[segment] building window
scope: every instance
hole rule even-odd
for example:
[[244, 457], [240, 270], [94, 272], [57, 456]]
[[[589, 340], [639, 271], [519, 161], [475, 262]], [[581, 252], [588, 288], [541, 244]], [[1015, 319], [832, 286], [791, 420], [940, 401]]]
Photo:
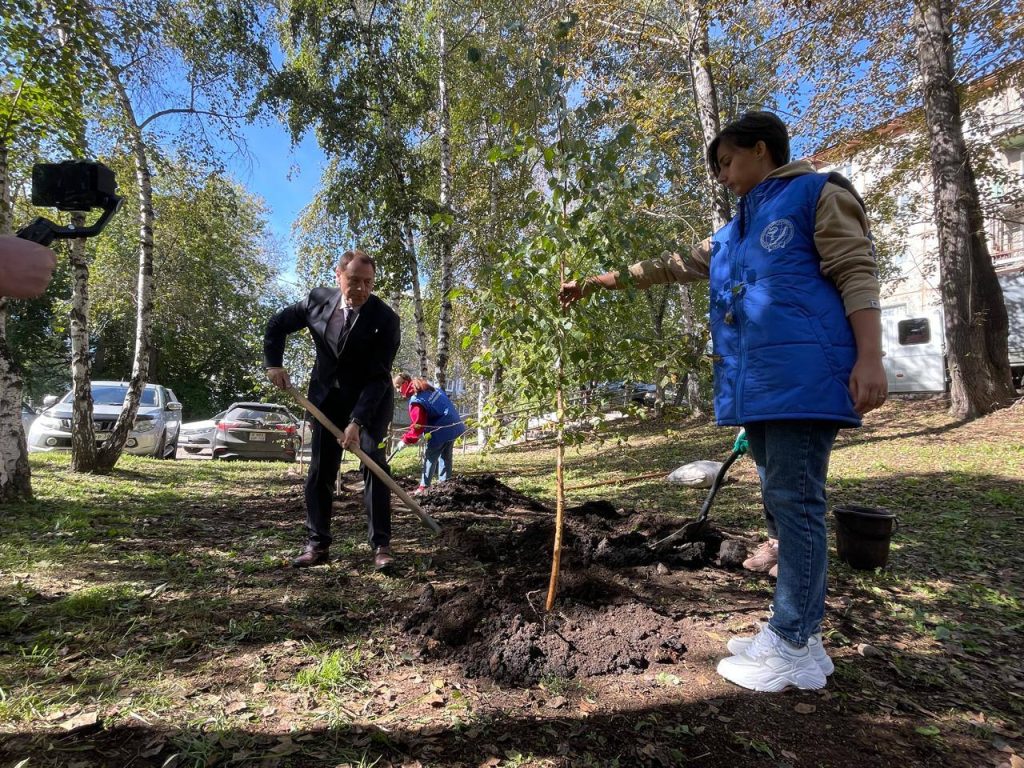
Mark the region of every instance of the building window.
[[903, 320], [898, 323], [898, 337], [900, 345], [905, 345], [926, 344], [930, 342], [930, 327], [929, 320], [925, 318]]

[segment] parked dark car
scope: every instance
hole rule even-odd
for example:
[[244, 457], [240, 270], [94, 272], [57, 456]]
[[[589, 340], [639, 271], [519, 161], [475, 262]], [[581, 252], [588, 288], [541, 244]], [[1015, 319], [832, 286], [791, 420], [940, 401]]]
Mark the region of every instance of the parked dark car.
[[281, 405], [261, 403], [234, 403], [217, 422], [210, 440], [213, 459], [260, 459], [294, 461], [299, 441], [299, 420]]

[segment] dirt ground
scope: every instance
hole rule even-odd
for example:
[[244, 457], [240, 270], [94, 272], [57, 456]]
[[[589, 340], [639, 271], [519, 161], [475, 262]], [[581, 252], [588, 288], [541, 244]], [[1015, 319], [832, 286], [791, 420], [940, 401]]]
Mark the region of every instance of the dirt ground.
[[[984, 658], [969, 696], [947, 680], [908, 676], [908, 663], [927, 664], [933, 647], [904, 643], [897, 624], [859, 600], [860, 584], [845, 580], [829, 597], [826, 635], [842, 639], [829, 649], [837, 668], [825, 691], [752, 694], [723, 681], [713, 671], [728, 638], [766, 620], [773, 582], [737, 568], [745, 551], [759, 543], [744, 531], [712, 527], [698, 540], [658, 553], [650, 545], [680, 527], [680, 519], [596, 501], [566, 511], [558, 602], [550, 614], [543, 610], [550, 574], [553, 510], [486, 475], [465, 477], [431, 489], [421, 503], [443, 528], [435, 539], [407, 510], [396, 508], [396, 566], [385, 575], [371, 572], [356, 473], [350, 473], [336, 508], [334, 562], [301, 572], [288, 567], [281, 544], [294, 538], [303, 514], [300, 478], [284, 477], [271, 502], [256, 496], [238, 508], [190, 508], [188, 525], [156, 521], [122, 547], [172, 555], [187, 540], [197, 548], [237, 547], [242, 540], [257, 541], [275, 558], [263, 567], [230, 567], [208, 574], [203, 599], [221, 599], [214, 630], [184, 627], [177, 659], [158, 674], [183, 697], [181, 718], [126, 716], [129, 708], [102, 711], [80, 728], [38, 727], [0, 736], [0, 759], [12, 766], [31, 752], [42, 765], [93, 766], [270, 765], [485, 766], [893, 766], [1014, 766], [1021, 743], [1020, 724], [978, 713], [976, 721], [950, 728], [943, 713], [984, 700], [984, 675], [1010, 674]], [[347, 676], [325, 680], [320, 660], [332, 651], [355, 659]], [[1024, 681], [1014, 677], [1002, 702], [1002, 712], [1020, 705]], [[210, 642], [218, 627], [236, 627], [230, 646]], [[154, 599], [168, 602], [188, 597], [170, 590]], [[69, 663], [69, 686], [83, 669]], [[303, 670], [319, 670], [316, 675], [297, 685]], [[238, 635], [243, 618], [254, 628]]]

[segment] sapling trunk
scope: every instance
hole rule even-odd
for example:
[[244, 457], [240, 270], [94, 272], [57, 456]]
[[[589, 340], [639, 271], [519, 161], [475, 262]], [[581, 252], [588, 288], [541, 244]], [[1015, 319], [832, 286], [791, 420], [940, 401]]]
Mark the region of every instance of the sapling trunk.
[[[544, 610], [550, 612], [553, 608], [557, 591], [560, 563], [565, 503], [564, 462], [564, 364], [564, 329], [559, 325], [557, 340], [559, 346], [556, 364], [556, 412], [557, 434], [556, 461], [556, 511], [552, 566], [548, 592]], [[564, 256], [559, 256], [559, 286], [565, 282]]]

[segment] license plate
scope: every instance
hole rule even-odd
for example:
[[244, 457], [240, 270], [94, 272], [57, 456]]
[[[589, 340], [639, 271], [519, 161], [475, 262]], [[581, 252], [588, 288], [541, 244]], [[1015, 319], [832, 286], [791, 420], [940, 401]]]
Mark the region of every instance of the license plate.
[[101, 441], [106, 439], [110, 436], [110, 432], [94, 432], [94, 436], [97, 441]]
[[249, 432], [249, 442], [266, 442], [267, 433], [263, 432]]

